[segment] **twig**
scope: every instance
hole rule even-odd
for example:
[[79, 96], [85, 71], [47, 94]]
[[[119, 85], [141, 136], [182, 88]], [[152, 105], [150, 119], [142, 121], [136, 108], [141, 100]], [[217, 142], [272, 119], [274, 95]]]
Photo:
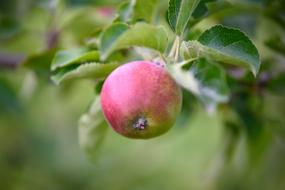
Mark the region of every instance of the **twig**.
[[3, 68], [10, 69], [14, 69], [24, 60], [25, 56], [24, 54], [19, 54], [5, 53], [1, 53], [0, 51], [0, 69]]

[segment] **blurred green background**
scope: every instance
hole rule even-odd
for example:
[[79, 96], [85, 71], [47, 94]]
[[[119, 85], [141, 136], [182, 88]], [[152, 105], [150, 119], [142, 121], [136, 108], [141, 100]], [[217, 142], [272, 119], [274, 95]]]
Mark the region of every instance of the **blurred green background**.
[[[284, 58], [285, 52], [284, 43], [284, 1], [246, 1], [240, 4], [236, 1], [238, 5], [205, 17], [204, 21], [198, 22], [188, 35], [189, 39], [195, 38], [199, 33], [214, 24], [219, 23], [240, 28], [253, 39], [259, 50], [262, 60], [262, 68], [258, 80], [266, 78], [267, 71], [275, 76], [260, 97], [247, 91], [238, 92], [233, 106], [241, 119], [237, 122], [236, 115], [222, 106], [217, 113], [209, 115], [202, 106], [191, 94], [184, 92], [183, 111], [175, 126], [165, 135], [148, 141], [127, 139], [116, 134], [110, 129], [96, 161], [89, 160], [88, 157], [78, 144], [78, 119], [87, 109], [94, 96], [94, 81], [77, 81], [56, 87], [49, 79], [49, 63], [56, 49], [68, 49], [88, 43], [89, 36], [96, 35], [96, 29], [106, 26], [115, 17], [114, 8], [122, 1], [114, 0], [68, 0], [64, 1], [48, 0], [11, 0], [0, 2], [0, 190], [63, 189], [90, 190], [105, 189], [128, 190], [158, 189], [169, 190], [178, 189], [257, 190], [285, 190], [285, 95]], [[267, 11], [268, 7], [277, 7], [279, 17], [273, 14], [262, 16], [253, 11], [256, 6]], [[163, 20], [167, 4], [167, 0], [160, 2], [160, 13]], [[228, 81], [234, 89], [240, 87], [229, 77]], [[211, 6], [212, 10], [219, 10], [219, 6]], [[28, 69], [31, 63], [34, 70]], [[25, 60], [24, 66], [18, 66]]]

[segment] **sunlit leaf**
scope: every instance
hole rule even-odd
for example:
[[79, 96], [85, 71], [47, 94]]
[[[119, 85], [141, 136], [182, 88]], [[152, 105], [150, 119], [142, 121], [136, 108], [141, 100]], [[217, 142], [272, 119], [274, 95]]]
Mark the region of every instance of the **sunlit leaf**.
[[104, 64], [93, 62], [89, 62], [91, 63], [87, 63], [79, 65], [71, 65], [71, 66], [60, 69], [52, 75], [51, 79], [57, 84], [58, 84], [65, 81], [77, 79], [87, 78], [96, 79], [100, 79], [105, 77], [109, 75], [113, 70], [119, 66], [119, 64], [115, 63], [108, 63]]
[[138, 23], [133, 26], [129, 27], [128, 25], [121, 23], [115, 23], [106, 29], [101, 36], [100, 45], [101, 58], [104, 60], [113, 52], [120, 49], [127, 48], [133, 46], [139, 46], [153, 49], [162, 52], [164, 51], [167, 45], [167, 38], [168, 40], [167, 34], [165, 30], [161, 25], [157, 27], [146, 23]]
[[64, 51], [59, 51], [55, 56], [53, 60], [51, 68], [52, 72], [51, 79], [57, 84], [69, 80], [85, 78], [100, 79], [105, 77], [117, 67], [120, 65], [116, 63], [103, 63], [99, 62], [99, 51], [90, 51], [86, 48], [81, 48], [79, 49]]
[[86, 48], [78, 48], [80, 49], [66, 50], [57, 52], [52, 62], [51, 66], [51, 70], [53, 71], [59, 68], [60, 68], [76, 64], [82, 64], [88, 62], [95, 62], [99, 61], [99, 52], [97, 51], [90, 51]]

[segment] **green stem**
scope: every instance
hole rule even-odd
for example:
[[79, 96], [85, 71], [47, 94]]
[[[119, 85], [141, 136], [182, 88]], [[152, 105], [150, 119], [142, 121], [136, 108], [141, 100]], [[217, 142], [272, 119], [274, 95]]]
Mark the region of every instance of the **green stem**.
[[179, 59], [180, 50], [181, 40], [180, 42], [180, 38], [178, 35], [177, 40], [178, 42], [176, 47], [174, 59], [175, 61], [175, 63], [177, 63]]
[[175, 40], [168, 56], [168, 57], [173, 58], [175, 58], [176, 53], [177, 49], [177, 47], [179, 44], [179, 39], [180, 41], [179, 36], [176, 36]]

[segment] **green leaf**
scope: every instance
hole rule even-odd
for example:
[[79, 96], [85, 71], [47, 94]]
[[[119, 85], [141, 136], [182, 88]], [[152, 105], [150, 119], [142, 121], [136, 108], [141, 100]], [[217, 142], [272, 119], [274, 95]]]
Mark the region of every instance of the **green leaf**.
[[57, 69], [72, 65], [78, 64], [82, 64], [88, 62], [95, 62], [99, 61], [99, 52], [97, 51], [89, 51], [89, 49], [85, 48], [78, 48], [80, 49], [66, 50], [57, 52], [53, 60], [52, 59], [51, 70], [54, 71]]
[[134, 1], [125, 1], [121, 3], [118, 8], [117, 13], [118, 11], [117, 18], [114, 20], [116, 21], [129, 22], [131, 19], [133, 11], [133, 8], [134, 6], [132, 2]]
[[[127, 24], [123, 23], [114, 23], [106, 29], [105, 29], [101, 35], [100, 40], [99, 47], [101, 55], [103, 60], [107, 58], [111, 53], [112, 51], [116, 51], [114, 47], [116, 43], [119, 39], [129, 28], [129, 27]], [[112, 48], [113, 46], [113, 50]]]
[[0, 113], [1, 115], [15, 113], [21, 113], [23, 110], [23, 106], [17, 96], [17, 92], [7, 80], [7, 79], [0, 77], [0, 108], [1, 106]]
[[268, 82], [267, 87], [268, 90], [273, 93], [279, 95], [284, 95], [285, 93], [285, 73], [283, 72], [280, 73], [276, 76], [272, 77]]
[[254, 45], [250, 40], [244, 33], [237, 29], [230, 28], [219, 25], [217, 25], [204, 32], [197, 41], [191, 41], [183, 43], [182, 47], [183, 47], [185, 57], [201, 56], [209, 58], [216, 61], [235, 65], [244, 67], [250, 69], [255, 76], [259, 70], [260, 66], [260, 60], [257, 48]]
[[224, 69], [220, 66], [219, 65], [209, 61], [205, 59], [200, 59], [194, 63], [190, 68], [190, 72], [192, 72], [194, 77], [199, 83], [200, 99], [205, 103], [203, 104], [209, 105], [215, 103], [223, 103], [228, 101], [229, 97], [229, 89], [226, 80], [226, 75]]
[[69, 44], [71, 40], [75, 43], [80, 43], [84, 42], [87, 38], [91, 37], [94, 30], [95, 29], [101, 28], [107, 26], [108, 23], [110, 23], [110, 18], [107, 17], [109, 16], [104, 16], [100, 13], [99, 9], [93, 6], [82, 6], [80, 7], [75, 7], [71, 9], [68, 9], [68, 11], [62, 11], [63, 13], [59, 16], [61, 17], [60, 22], [58, 22], [59, 27], [61, 34], [65, 38], [61, 38], [61, 42], [66, 42]]
[[49, 78], [51, 62], [55, 54], [55, 49], [50, 49], [52, 50], [49, 50], [35, 54], [33, 54], [29, 56], [22, 62], [21, 66], [31, 69], [36, 72], [38, 76], [43, 77], [43, 76]]
[[[264, 101], [258, 96], [254, 96], [251, 91], [242, 90], [238, 92], [235, 92], [231, 98], [230, 104], [230, 108], [234, 111], [240, 124], [240, 128], [243, 129], [246, 135], [248, 155], [248, 163], [254, 167], [257, 167], [256, 163], [260, 163], [259, 160], [264, 154], [267, 149], [268, 151], [268, 140], [272, 138], [272, 134], [267, 129], [266, 124], [267, 114], [266, 117], [262, 111], [264, 105]], [[273, 126], [271, 120], [270, 122], [270, 126]]]
[[198, 5], [200, 1], [201, 0], [171, 0], [169, 1], [168, 16], [168, 21], [170, 26], [174, 32], [178, 35], [184, 34], [183, 33], [185, 28], [192, 14]]
[[281, 55], [285, 56], [285, 42], [283, 42], [282, 38], [279, 36], [275, 36], [265, 41], [265, 45], [269, 46], [268, 47]]
[[120, 65], [116, 63], [100, 64], [102, 63], [90, 62], [92, 63], [87, 63], [79, 65], [70, 65], [70, 66], [59, 69], [55, 72], [54, 73], [51, 78], [56, 84], [59, 84], [65, 81], [70, 81], [70, 80], [86, 78], [96, 79], [100, 79], [108, 76], [113, 70], [119, 66]]
[[192, 14], [192, 16], [196, 19], [205, 15], [208, 11], [208, 9], [206, 5], [203, 1], [200, 1], [200, 2], [195, 10]]
[[203, 16], [208, 12], [208, 8], [206, 4], [207, 3], [213, 2], [218, 0], [201, 0], [194, 12], [193, 11], [192, 15], [195, 19]]
[[10, 37], [12, 37], [18, 33], [20, 33], [19, 32], [21, 28], [20, 26], [22, 26], [18, 23], [19, 21], [17, 19], [13, 18], [12, 17], [7, 15], [8, 16], [2, 15], [0, 25], [0, 38], [1, 40], [6, 39]]
[[106, 29], [103, 33], [100, 40], [100, 45], [101, 59], [105, 60], [111, 53], [117, 50], [127, 48], [133, 46], [140, 46], [153, 49], [162, 52], [164, 51], [167, 45], [167, 34], [165, 30], [161, 25], [157, 27], [149, 24], [143, 23], [138, 23], [133, 26], [129, 28], [128, 25], [121, 23], [115, 23]]
[[157, 0], [138, 0], [134, 1], [136, 2], [134, 6], [133, 21], [142, 20], [143, 20], [150, 23], [153, 21], [154, 14], [157, 6], [155, 5], [157, 5], [159, 1]]
[[98, 63], [100, 55], [98, 51], [90, 51], [86, 48], [82, 48], [78, 49], [58, 52], [55, 56], [52, 63], [51, 70], [53, 71], [51, 79], [57, 84], [61, 83], [61, 82], [73, 79], [86, 78], [91, 78], [96, 79], [105, 77], [119, 65], [115, 63], [109, 64], [104, 64]]
[[212, 62], [210, 62], [204, 58], [200, 58], [199, 60], [193, 61], [190, 60], [191, 66], [190, 68], [185, 69], [185, 65], [189, 64], [189, 62], [177, 64], [168, 64], [168, 66], [170, 73], [177, 82], [179, 84], [186, 89], [191, 92], [206, 106], [208, 111], [210, 112], [214, 111], [217, 104], [227, 102], [229, 98], [229, 89], [226, 80], [225, 70], [218, 65]]
[[99, 152], [102, 146], [108, 127], [108, 125], [104, 118], [103, 114], [102, 114], [100, 102], [100, 97], [96, 96], [93, 102], [90, 107], [88, 112], [82, 115], [79, 120], [79, 144], [81, 148], [85, 151], [90, 160], [94, 161], [98, 158]]
[[150, 23], [153, 21], [158, 2], [160, 1], [156, 0], [129, 0], [131, 1], [126, 1], [121, 4], [120, 5], [118, 9], [118, 20], [124, 22], [129, 22], [133, 23], [134, 22], [143, 20], [144, 21]]

